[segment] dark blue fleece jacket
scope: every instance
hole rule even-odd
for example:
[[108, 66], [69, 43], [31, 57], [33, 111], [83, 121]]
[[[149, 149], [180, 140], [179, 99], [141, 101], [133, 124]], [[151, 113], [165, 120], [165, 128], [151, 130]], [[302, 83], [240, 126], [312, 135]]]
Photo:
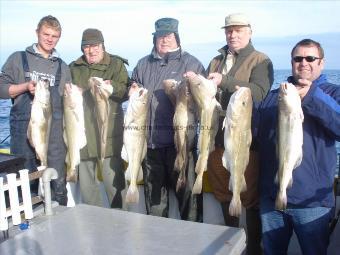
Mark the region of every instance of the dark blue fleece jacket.
[[[292, 187], [287, 189], [288, 203], [294, 205], [305, 207], [334, 207], [333, 183], [336, 167], [336, 153], [335, 142], [340, 140], [340, 86], [334, 84], [328, 83], [325, 75], [321, 75], [318, 79], [314, 81], [309, 91], [302, 101], [302, 107], [304, 115], [303, 130], [303, 158], [301, 164], [293, 172], [293, 182]], [[261, 200], [265, 199], [275, 201], [277, 191], [278, 187], [274, 180], [278, 169], [278, 162], [276, 150], [277, 136], [278, 110], [278, 89], [270, 92], [267, 96], [260, 104], [254, 114], [254, 125], [256, 129], [254, 136], [260, 155], [260, 176], [259, 180]], [[293, 82], [292, 76], [287, 81]]]

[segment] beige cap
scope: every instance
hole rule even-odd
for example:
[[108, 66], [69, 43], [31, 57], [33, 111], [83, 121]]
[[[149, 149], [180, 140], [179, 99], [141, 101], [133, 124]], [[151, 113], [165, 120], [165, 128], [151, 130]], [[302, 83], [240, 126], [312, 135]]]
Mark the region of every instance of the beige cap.
[[221, 27], [222, 29], [227, 27], [230, 26], [251, 26], [248, 18], [245, 14], [241, 13], [235, 13], [228, 15], [225, 19], [225, 26]]

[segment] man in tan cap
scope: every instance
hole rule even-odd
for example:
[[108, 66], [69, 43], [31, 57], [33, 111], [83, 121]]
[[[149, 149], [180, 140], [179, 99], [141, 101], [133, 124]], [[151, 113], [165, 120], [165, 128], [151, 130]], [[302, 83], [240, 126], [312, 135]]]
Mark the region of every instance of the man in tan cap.
[[[81, 50], [84, 54], [70, 64], [70, 68], [72, 77], [72, 82], [80, 87], [84, 90], [83, 95], [84, 118], [87, 144], [81, 151], [81, 161], [79, 165], [79, 179], [81, 196], [84, 203], [99, 206], [104, 206], [106, 199], [102, 197], [99, 185], [102, 177], [109, 203], [112, 208], [122, 208], [123, 204], [123, 200], [121, 192], [125, 187], [125, 183], [123, 166], [123, 162], [120, 155], [123, 143], [123, 116], [122, 103], [126, 96], [128, 81], [128, 74], [125, 65], [128, 61], [120, 57], [106, 53], [104, 45], [104, 39], [101, 31], [93, 28], [88, 28], [83, 33], [81, 43]], [[102, 174], [97, 174], [99, 162], [101, 141], [99, 135], [99, 127], [96, 120], [95, 104], [89, 88], [88, 81], [90, 77], [100, 77], [107, 83], [113, 87], [113, 92], [109, 98], [110, 110], [108, 124], [109, 122], [106, 143], [105, 158], [103, 162]]]
[[[227, 45], [219, 50], [220, 54], [212, 59], [208, 68], [208, 78], [213, 80], [220, 89], [216, 97], [221, 104], [223, 109], [226, 110], [230, 98], [233, 92], [239, 87], [247, 87], [251, 89], [253, 100], [256, 102], [261, 101], [267, 94], [273, 82], [273, 68], [271, 60], [264, 54], [255, 50], [251, 42], [251, 36], [252, 34], [251, 25], [247, 16], [241, 13], [231, 14], [225, 18], [225, 24], [222, 28], [225, 32]], [[216, 198], [221, 204], [226, 225], [237, 227], [239, 226], [239, 218], [229, 215], [229, 207], [232, 197], [232, 193], [228, 188], [230, 175], [228, 171], [223, 167], [221, 159], [224, 151], [224, 141], [222, 129], [223, 117], [221, 117], [219, 129], [215, 141], [215, 150], [209, 155], [207, 175], [205, 179], [210, 185], [204, 185], [211, 187]], [[247, 239], [247, 254], [261, 254], [261, 224], [259, 216], [257, 184], [258, 170], [257, 161], [257, 155], [251, 149], [249, 161], [245, 174], [247, 186], [247, 191], [241, 194], [242, 203], [246, 209]]]

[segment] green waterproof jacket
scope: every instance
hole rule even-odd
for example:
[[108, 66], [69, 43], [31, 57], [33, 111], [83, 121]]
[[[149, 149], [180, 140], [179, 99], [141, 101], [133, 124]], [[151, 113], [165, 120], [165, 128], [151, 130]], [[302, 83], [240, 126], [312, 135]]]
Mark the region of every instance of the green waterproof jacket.
[[127, 60], [115, 55], [111, 55], [105, 52], [103, 60], [97, 64], [88, 64], [83, 56], [70, 64], [70, 68], [72, 77], [72, 82], [84, 89], [83, 96], [84, 117], [85, 123], [85, 129], [87, 144], [81, 151], [81, 159], [99, 158], [100, 149], [100, 144], [99, 133], [95, 113], [95, 103], [90, 91], [88, 81], [90, 77], [99, 77], [105, 80], [110, 80], [113, 87], [113, 92], [110, 98], [110, 111], [106, 152], [106, 157], [115, 156], [120, 156], [123, 142], [123, 124], [124, 116], [121, 103], [127, 99], [127, 88], [129, 79], [127, 71], [124, 64], [128, 64]]

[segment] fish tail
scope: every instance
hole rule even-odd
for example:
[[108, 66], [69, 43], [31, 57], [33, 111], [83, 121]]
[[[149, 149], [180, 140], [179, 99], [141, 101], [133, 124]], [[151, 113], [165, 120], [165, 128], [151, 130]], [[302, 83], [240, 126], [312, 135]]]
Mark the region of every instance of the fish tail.
[[137, 187], [137, 185], [130, 184], [126, 195], [126, 203], [138, 203], [139, 199], [139, 193]]
[[229, 208], [229, 214], [232, 216], [239, 217], [241, 215], [242, 209], [240, 197], [241, 196], [233, 195]]
[[186, 182], [186, 178], [184, 174], [182, 173], [184, 172], [181, 172], [177, 180], [176, 187], [176, 192], [177, 192], [183, 188], [184, 188]]
[[193, 187], [192, 192], [192, 194], [200, 194], [202, 190], [202, 178], [203, 172], [202, 175], [198, 175], [196, 178], [196, 180]]
[[68, 166], [67, 170], [66, 179], [67, 182], [72, 182], [76, 183], [78, 179], [77, 177], [77, 173], [76, 169], [70, 169]]
[[275, 207], [277, 210], [281, 210], [282, 211], [286, 209], [287, 201], [287, 197], [286, 192], [282, 191], [279, 191], [277, 195], [275, 203]]

